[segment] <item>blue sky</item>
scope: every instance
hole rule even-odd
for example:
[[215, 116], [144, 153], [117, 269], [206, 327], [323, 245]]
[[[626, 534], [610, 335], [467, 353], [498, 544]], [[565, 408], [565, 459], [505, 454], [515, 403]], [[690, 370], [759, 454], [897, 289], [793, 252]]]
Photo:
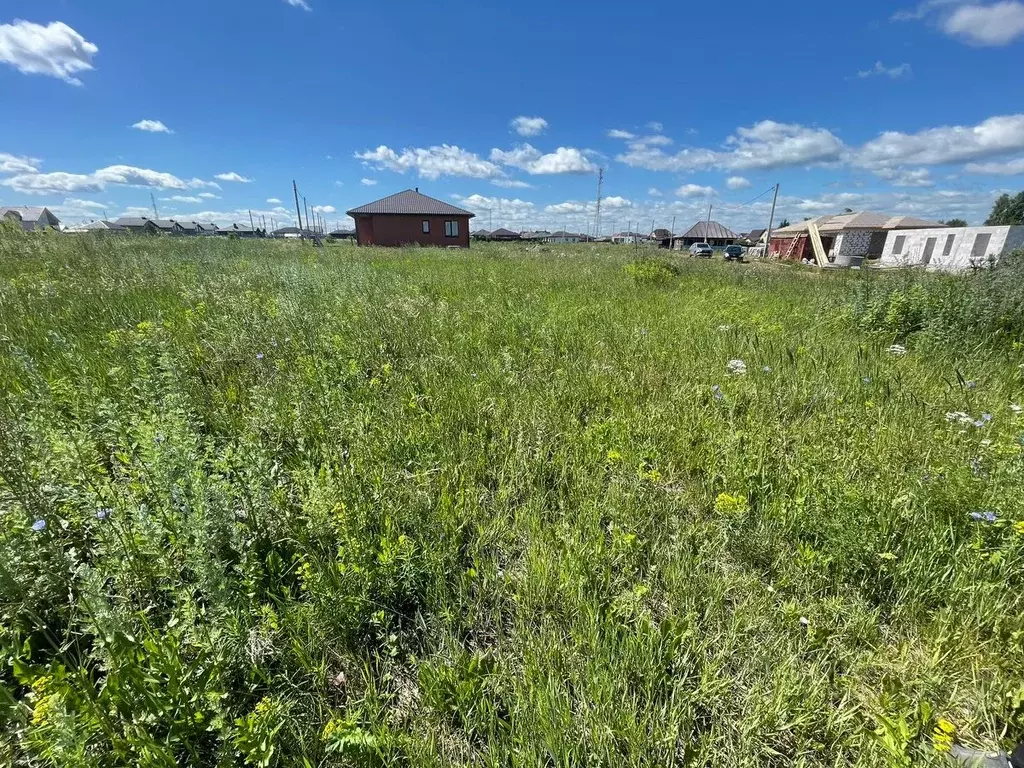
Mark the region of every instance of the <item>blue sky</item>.
[[714, 206], [713, 218], [738, 231], [766, 225], [771, 195], [755, 196], [780, 183], [778, 222], [850, 208], [982, 222], [997, 194], [1024, 186], [1024, 1], [927, 0], [917, 5], [863, 0], [854, 6], [803, 2], [668, 3], [522, 2], [490, 8], [467, 2], [342, 3], [325, 0], [181, 0], [173, 6], [117, 0], [40, 0], [0, 14], [0, 205], [47, 204], [67, 223], [148, 210], [153, 193], [162, 216], [247, 223], [249, 209], [281, 224], [295, 224], [291, 179], [333, 227], [349, 208], [412, 186], [478, 213], [474, 227], [593, 229], [598, 167], [605, 168], [602, 232], [625, 229], [629, 221], [683, 230]]

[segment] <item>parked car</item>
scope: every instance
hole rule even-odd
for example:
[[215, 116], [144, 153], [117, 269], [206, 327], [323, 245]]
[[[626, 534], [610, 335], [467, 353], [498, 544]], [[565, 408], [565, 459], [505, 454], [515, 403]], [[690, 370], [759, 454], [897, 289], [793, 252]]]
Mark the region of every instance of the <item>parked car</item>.
[[696, 243], [691, 245], [689, 250], [691, 255], [702, 258], [711, 258], [713, 254], [713, 248], [707, 243]]
[[726, 260], [742, 260], [745, 250], [742, 246], [736, 245], [728, 245], [724, 250], [724, 255]]

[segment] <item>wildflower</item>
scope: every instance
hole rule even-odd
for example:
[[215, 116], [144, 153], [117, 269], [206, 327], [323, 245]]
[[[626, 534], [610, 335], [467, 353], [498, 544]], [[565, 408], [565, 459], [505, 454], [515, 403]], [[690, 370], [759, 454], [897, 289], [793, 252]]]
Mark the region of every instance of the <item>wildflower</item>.
[[95, 516], [98, 520], [105, 520], [112, 511], [108, 508], [102, 508], [96, 511]]
[[607, 461], [610, 463], [617, 463], [621, 461], [622, 457], [621, 453], [615, 450], [609, 450], [606, 455]]
[[966, 388], [971, 390], [975, 389], [977, 385], [975, 381], [971, 380], [966, 382]]
[[156, 444], [162, 444], [166, 439], [162, 432], [157, 432], [154, 436], [153, 441]]
[[983, 413], [981, 417], [982, 422], [987, 422], [991, 421], [993, 417], [992, 414], [988, 413]]
[[1024, 520], [1013, 523], [1012, 528], [1013, 532], [1017, 535], [1024, 536]]
[[951, 422], [966, 423], [974, 424], [974, 420], [970, 415], [964, 412], [956, 411], [954, 412], [946, 412], [946, 419]]
[[939, 752], [949, 752], [953, 745], [956, 728], [951, 722], [944, 718], [940, 718], [937, 722], [933, 730], [932, 739], [933, 748]]
[[256, 360], [261, 362], [264, 358], [264, 353], [260, 352], [256, 354]]
[[1024, 408], [1017, 404], [1011, 404], [1009, 407], [1012, 413], [1019, 415], [1024, 412]]
[[717, 330], [720, 332], [727, 332], [731, 329], [731, 325], [725, 324], [719, 326]]
[[977, 522], [995, 523], [999, 516], [993, 511], [988, 511], [982, 512], [976, 511], [970, 513], [971, 519]]
[[864, 384], [871, 384], [873, 379], [869, 376], [865, 376], [861, 379]]
[[740, 359], [731, 359], [727, 365], [727, 372], [731, 375], [745, 375], [747, 372], [747, 368], [745, 362]]
[[31, 527], [33, 531], [38, 532], [43, 531], [46, 527], [46, 521], [42, 519], [37, 519]]
[[721, 390], [720, 386], [716, 384], [712, 388], [713, 395], [716, 400], [720, 400], [724, 399], [724, 395]]
[[477, 374], [475, 373], [471, 373], [471, 377], [474, 379], [478, 378], [477, 377]]
[[799, 620], [800, 623], [805, 629], [809, 627], [810, 622], [808, 618], [804, 616], [801, 616]]
[[715, 504], [715, 508], [716, 512], [722, 515], [741, 515], [749, 510], [749, 504], [746, 496], [739, 494], [721, 493], [716, 497]]
[[980, 445], [983, 447], [987, 447], [991, 446], [993, 440], [987, 439], [981, 441]]
[[907, 350], [904, 346], [897, 344], [892, 344], [887, 350], [888, 353], [895, 356], [902, 356], [907, 354]]
[[276, 347], [278, 346], [278, 343], [275, 337], [272, 337], [270, 341], [271, 345], [271, 346]]

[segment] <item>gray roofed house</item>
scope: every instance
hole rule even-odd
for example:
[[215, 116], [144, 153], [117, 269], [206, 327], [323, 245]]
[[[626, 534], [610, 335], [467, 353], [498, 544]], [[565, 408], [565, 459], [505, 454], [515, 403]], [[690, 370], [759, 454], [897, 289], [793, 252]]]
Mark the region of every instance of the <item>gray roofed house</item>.
[[348, 211], [348, 215], [359, 214], [388, 215], [408, 215], [465, 216], [474, 217], [473, 213], [420, 193], [417, 189], [409, 189]]
[[18, 223], [25, 232], [36, 231], [48, 228], [59, 228], [60, 222], [58, 218], [45, 207], [29, 206], [10, 206], [8, 207], [0, 207], [0, 219], [6, 219]]
[[520, 240], [521, 238], [520, 234], [504, 228], [499, 228], [494, 230], [487, 235], [487, 239], [492, 240], [500, 240], [505, 241]]
[[120, 217], [114, 223], [123, 228], [132, 234], [157, 234], [161, 231], [154, 223], [154, 222], [146, 217]]
[[197, 222], [178, 219], [170, 219], [179, 226], [180, 226], [184, 234], [191, 235], [198, 235], [201, 230], [201, 225]]
[[707, 243], [712, 246], [722, 246], [734, 244], [739, 238], [737, 234], [726, 227], [715, 221], [700, 221], [680, 236], [674, 238], [675, 248], [686, 247], [698, 243]]
[[180, 224], [173, 220], [168, 219], [164, 220], [158, 219], [152, 219], [151, 222], [162, 232], [174, 235], [184, 234], [184, 229]]
[[110, 221], [102, 220], [96, 220], [65, 229], [64, 231], [68, 233], [109, 232], [126, 233], [127, 231], [125, 227]]
[[750, 243], [755, 244], [759, 243], [764, 236], [766, 229], [762, 228], [760, 229], [755, 229], [746, 234], [743, 239]]

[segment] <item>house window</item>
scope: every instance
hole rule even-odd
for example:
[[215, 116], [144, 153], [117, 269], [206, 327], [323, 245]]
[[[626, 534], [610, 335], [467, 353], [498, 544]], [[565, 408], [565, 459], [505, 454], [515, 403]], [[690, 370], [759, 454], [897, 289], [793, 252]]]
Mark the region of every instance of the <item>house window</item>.
[[982, 259], [986, 257], [992, 235], [988, 233], [976, 235], [972, 250], [972, 258], [977, 259]]
[[422, 233], [426, 234], [430, 234], [430, 224], [429, 220], [422, 220]]
[[943, 249], [943, 256], [949, 256], [951, 253], [955, 238], [954, 234], [947, 235], [947, 239]]
[[892, 254], [897, 255], [902, 254], [906, 238], [905, 236], [897, 236], [895, 239]]
[[445, 221], [445, 237], [458, 237], [459, 235], [458, 221]]

